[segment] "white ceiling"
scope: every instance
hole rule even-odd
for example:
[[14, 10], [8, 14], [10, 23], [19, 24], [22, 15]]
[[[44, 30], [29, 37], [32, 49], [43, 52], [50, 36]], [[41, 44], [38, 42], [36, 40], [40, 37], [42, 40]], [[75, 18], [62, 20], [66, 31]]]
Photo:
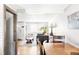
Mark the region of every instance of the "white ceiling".
[[65, 11], [63, 10], [67, 8], [66, 7], [70, 6], [67, 4], [21, 4], [17, 5], [16, 4], [12, 5], [9, 6], [12, 6], [16, 9], [18, 13], [24, 13], [32, 15], [33, 14], [54, 14], [63, 13]]
[[65, 11], [67, 9], [69, 5], [67, 4], [16, 4], [12, 5], [14, 4], [10, 4], [7, 6], [11, 7], [16, 10], [16, 11], [18, 15], [18, 21], [31, 22], [48, 22], [48, 21], [53, 19], [51, 18], [53, 18], [58, 15], [60, 15], [64, 13], [64, 9]]

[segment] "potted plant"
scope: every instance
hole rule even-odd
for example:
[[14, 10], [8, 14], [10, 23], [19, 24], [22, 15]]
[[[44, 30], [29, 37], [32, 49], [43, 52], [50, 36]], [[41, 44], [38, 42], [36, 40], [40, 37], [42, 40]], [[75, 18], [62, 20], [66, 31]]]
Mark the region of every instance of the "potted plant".
[[40, 32], [41, 30], [43, 34], [49, 33], [48, 32], [48, 27], [46, 26], [44, 26], [40, 28]]

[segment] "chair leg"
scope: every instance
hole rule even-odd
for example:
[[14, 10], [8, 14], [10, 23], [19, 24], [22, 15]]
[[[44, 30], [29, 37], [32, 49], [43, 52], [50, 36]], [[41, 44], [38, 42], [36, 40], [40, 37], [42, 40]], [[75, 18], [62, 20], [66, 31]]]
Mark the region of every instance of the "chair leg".
[[45, 49], [44, 51], [44, 55], [46, 55]]
[[43, 52], [41, 46], [40, 49], [40, 55], [43, 55]]

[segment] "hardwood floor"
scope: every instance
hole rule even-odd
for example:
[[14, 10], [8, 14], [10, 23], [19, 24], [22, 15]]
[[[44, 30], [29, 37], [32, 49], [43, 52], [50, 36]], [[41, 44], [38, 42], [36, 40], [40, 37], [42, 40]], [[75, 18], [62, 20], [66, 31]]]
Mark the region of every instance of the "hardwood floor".
[[[55, 44], [52, 43], [48, 44], [50, 43], [45, 43], [44, 46], [45, 50], [47, 55], [71, 55], [72, 52], [76, 52], [79, 53], [79, 48], [77, 48], [71, 45], [67, 44], [66, 43], [64, 47], [62, 44], [63, 43], [53, 43]], [[74, 55], [74, 54], [73, 53], [73, 55]]]
[[45, 43], [44, 46], [46, 53], [46, 55], [66, 55], [65, 50], [65, 49], [62, 44], [54, 43], [55, 44], [51, 43]]
[[39, 46], [31, 44], [32, 43], [26, 44], [27, 43], [23, 44], [19, 44], [22, 42], [19, 42], [18, 47], [18, 55], [40, 55], [40, 53]]
[[65, 49], [65, 51], [69, 56], [73, 51], [73, 55], [75, 55], [75, 53], [78, 53], [79, 56], [79, 48], [77, 48], [71, 45], [67, 44], [66, 44]]
[[[77, 48], [71, 45], [67, 44], [66, 43], [64, 47], [61, 43], [45, 43], [44, 46], [46, 54], [47, 55], [71, 55], [72, 52], [76, 52], [79, 53], [79, 48]], [[26, 44], [22, 44], [24, 45], [18, 45], [18, 55], [40, 55], [40, 50], [38, 45]], [[20, 43], [21, 43], [21, 42], [20, 41]]]

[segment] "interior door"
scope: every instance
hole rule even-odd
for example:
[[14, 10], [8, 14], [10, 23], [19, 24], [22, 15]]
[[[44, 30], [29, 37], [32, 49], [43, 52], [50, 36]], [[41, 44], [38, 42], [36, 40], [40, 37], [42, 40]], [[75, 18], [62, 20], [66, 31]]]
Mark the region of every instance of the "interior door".
[[12, 9], [5, 5], [4, 6], [4, 10], [5, 8], [4, 12], [5, 20], [4, 18], [5, 24], [4, 28], [5, 26], [5, 34], [4, 47], [4, 54], [7, 55], [13, 55], [17, 54], [17, 46], [16, 33], [16, 14]]

